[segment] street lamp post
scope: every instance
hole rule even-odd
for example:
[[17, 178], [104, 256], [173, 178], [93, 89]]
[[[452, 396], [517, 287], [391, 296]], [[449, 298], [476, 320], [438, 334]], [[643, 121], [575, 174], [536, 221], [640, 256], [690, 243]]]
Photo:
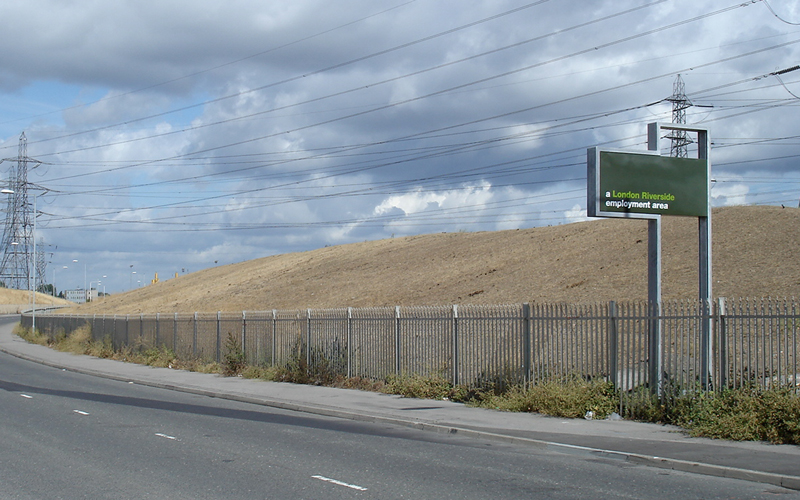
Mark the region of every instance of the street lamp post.
[[[84, 263], [84, 286], [83, 290], [85, 295], [87, 292], [87, 265], [88, 264]], [[73, 263], [77, 263], [80, 262], [76, 259], [73, 259]]]
[[32, 297], [33, 306], [32, 313], [32, 330], [35, 335], [36, 329], [35, 330], [36, 307], [36, 287], [37, 289], [36, 277], [36, 221], [38, 214], [36, 204], [37, 195], [33, 194], [33, 226], [32, 230], [33, 244], [33, 259], [30, 259], [30, 264], [32, 268], [30, 275], [32, 275], [33, 280]]
[[101, 282], [102, 281], [98, 280], [96, 281], [90, 281], [89, 284], [89, 288], [86, 290], [87, 302], [90, 301], [92, 296], [91, 291], [92, 287], [92, 283], [97, 283], [98, 287]]
[[[62, 265], [62, 269], [68, 269], [68, 266], [64, 265], [63, 267]], [[55, 282], [54, 284], [54, 289], [55, 287]], [[65, 297], [66, 299], [66, 296]]]

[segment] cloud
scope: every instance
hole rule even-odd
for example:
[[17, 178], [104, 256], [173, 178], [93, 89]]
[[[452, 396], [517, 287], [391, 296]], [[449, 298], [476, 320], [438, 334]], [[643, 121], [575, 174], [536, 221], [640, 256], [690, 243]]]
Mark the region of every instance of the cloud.
[[[0, 33], [0, 93], [5, 104], [0, 108], [0, 174], [6, 179], [15, 162], [20, 131], [27, 132], [29, 156], [45, 162], [29, 175], [31, 181], [51, 191], [41, 197], [40, 235], [57, 248], [48, 259], [68, 283], [83, 283], [83, 274], [57, 267], [76, 258], [87, 263], [87, 273], [107, 275], [110, 293], [128, 288], [130, 266], [169, 277], [177, 267], [190, 269], [342, 243], [437, 231], [493, 230], [563, 223], [585, 218], [586, 148], [593, 146], [643, 151], [647, 122], [671, 120], [672, 84], [680, 71], [692, 106], [685, 110], [688, 123], [708, 127], [712, 136], [713, 204], [795, 202], [800, 148], [795, 94], [800, 93], [800, 71], [780, 75], [784, 85], [768, 73], [797, 64], [800, 40], [789, 24], [775, 17], [763, 3], [734, 5], [676, 0], [670, 2], [602, 1], [588, 3], [455, 0], [377, 3], [365, 0], [270, 2], [236, 0], [224, 5], [208, 1], [115, 0], [83, 4], [36, 0], [0, 4], [7, 29]], [[800, 1], [792, 0], [773, 7], [785, 21], [799, 22]]]

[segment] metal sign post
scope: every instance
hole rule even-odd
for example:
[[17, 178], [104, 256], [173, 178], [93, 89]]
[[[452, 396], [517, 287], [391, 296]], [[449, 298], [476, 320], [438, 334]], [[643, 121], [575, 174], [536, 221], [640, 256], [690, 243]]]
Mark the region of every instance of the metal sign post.
[[[707, 130], [680, 124], [650, 123], [648, 127], [648, 151], [637, 153], [589, 148], [587, 152], [587, 214], [591, 217], [611, 217], [648, 219], [648, 285], [650, 352], [649, 351], [651, 391], [660, 395], [663, 381], [661, 323], [659, 319], [661, 300], [661, 215], [667, 215], [699, 217], [699, 293], [703, 309], [701, 329], [701, 382], [706, 389], [710, 383], [711, 355], [711, 228], [709, 138]], [[659, 156], [661, 130], [696, 131], [698, 138], [698, 159], [666, 157]]]
[[710, 192], [711, 182], [710, 139], [707, 129], [678, 124], [650, 123], [648, 127], [648, 149], [659, 151], [660, 130], [688, 131], [697, 133], [698, 159], [705, 162], [705, 191], [704, 202], [706, 206], [706, 215], [698, 215], [698, 252], [699, 298], [702, 309], [701, 332], [701, 383], [704, 389], [708, 389], [711, 383], [712, 355], [711, 333], [712, 275], [712, 256], [711, 207]]

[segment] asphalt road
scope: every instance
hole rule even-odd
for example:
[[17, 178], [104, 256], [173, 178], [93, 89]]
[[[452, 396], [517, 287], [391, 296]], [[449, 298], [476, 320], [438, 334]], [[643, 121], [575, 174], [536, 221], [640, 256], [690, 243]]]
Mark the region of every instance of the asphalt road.
[[800, 498], [800, 493], [767, 485], [636, 466], [619, 460], [565, 454], [412, 429], [328, 418], [118, 382], [46, 367], [0, 354], [0, 499], [94, 499], [147, 498], [170, 499], [328, 499], [351, 498], [411, 499], [654, 498]]

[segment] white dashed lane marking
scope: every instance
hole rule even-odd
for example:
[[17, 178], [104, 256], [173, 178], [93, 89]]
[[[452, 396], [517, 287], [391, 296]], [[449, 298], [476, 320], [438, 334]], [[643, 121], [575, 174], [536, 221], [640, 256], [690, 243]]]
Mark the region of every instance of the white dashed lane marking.
[[32, 396], [25, 394], [20, 394], [21, 397], [28, 399], [32, 399]]
[[366, 491], [367, 488], [353, 484], [348, 483], [318, 475], [314, 475], [313, 478], [323, 481], [360, 491]]
[[73, 412], [79, 414], [79, 415], [88, 416], [89, 414], [89, 413], [84, 411], [78, 410], [73, 410]]
[[171, 440], [177, 440], [177, 438], [173, 436], [171, 436], [161, 433], [156, 433], [155, 435], [159, 437], [160, 437]]

